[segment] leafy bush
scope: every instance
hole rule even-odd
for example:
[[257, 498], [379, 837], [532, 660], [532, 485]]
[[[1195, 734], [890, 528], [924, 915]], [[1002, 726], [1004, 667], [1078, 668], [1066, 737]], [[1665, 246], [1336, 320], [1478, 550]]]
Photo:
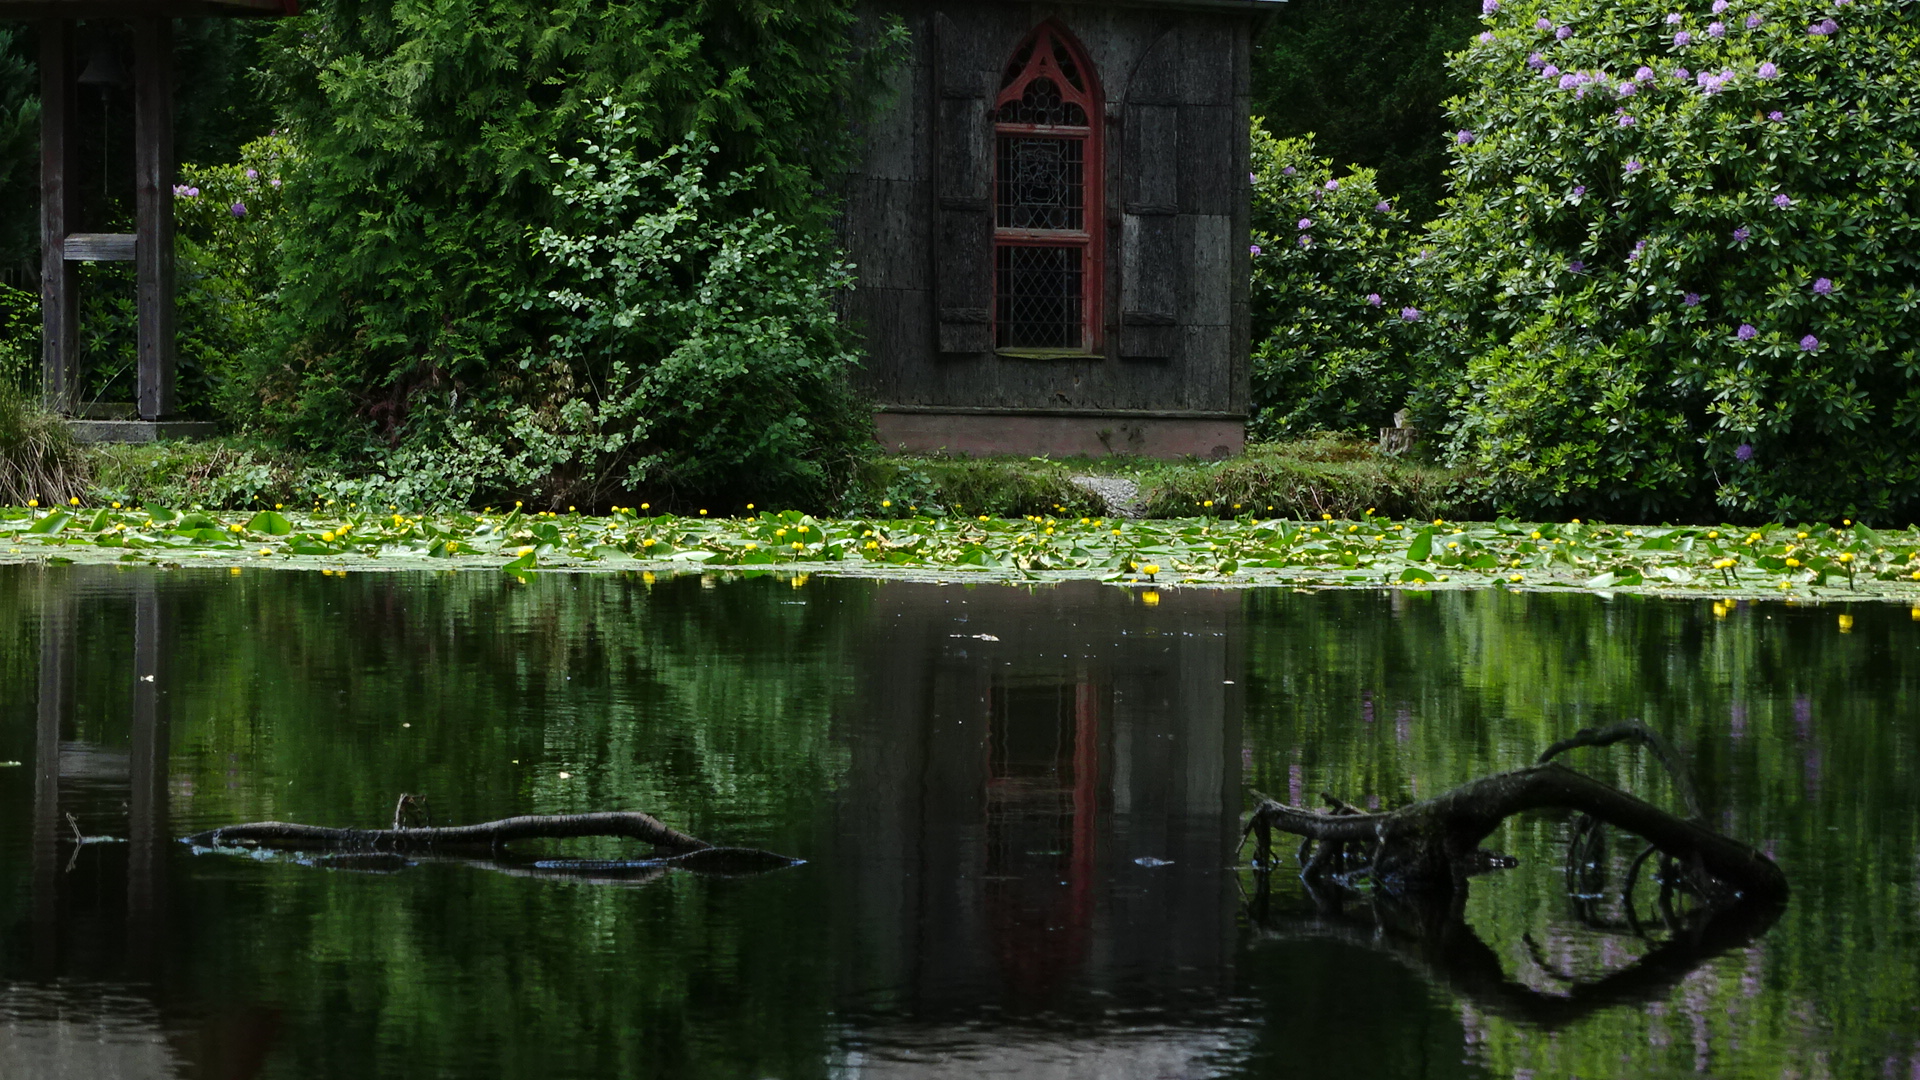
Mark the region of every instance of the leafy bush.
[[1412, 303], [1402, 252], [1408, 230], [1405, 216], [1379, 193], [1372, 170], [1358, 169], [1336, 179], [1330, 161], [1316, 156], [1312, 138], [1276, 139], [1256, 121], [1253, 129], [1255, 261], [1252, 288], [1255, 350], [1252, 359], [1255, 436], [1269, 439], [1327, 430], [1358, 432], [1387, 425], [1407, 393], [1412, 372], [1405, 361], [1407, 321], [1402, 317]]
[[1373, 515], [1420, 518], [1469, 516], [1484, 509], [1465, 492], [1459, 475], [1445, 468], [1379, 454], [1371, 444], [1334, 435], [1322, 435], [1297, 441], [1251, 445], [1243, 456], [1215, 464], [1170, 467], [1148, 474], [1141, 487], [1147, 517], [1180, 517], [1198, 514], [1228, 517], [1246, 514], [1312, 521], [1327, 513], [1345, 521]]
[[1488, 0], [1488, 30], [1454, 62], [1473, 90], [1453, 103], [1453, 194], [1432, 233], [1425, 274], [1435, 318], [1425, 347], [1429, 363], [1452, 372], [1425, 391], [1426, 411], [1446, 418], [1450, 459], [1481, 469], [1502, 501], [1646, 516], [1724, 511], [1786, 520], [1842, 516], [1912, 519], [1920, 508], [1920, 235], [1909, 219], [1920, 196], [1920, 110], [1914, 106], [1912, 73], [1920, 56], [1920, 8], [1894, 0]]
[[[473, 485], [511, 484], [554, 503], [628, 481], [641, 458], [649, 485], [717, 484], [744, 460], [766, 461], [816, 438], [827, 419], [805, 412], [781, 412], [756, 447], [703, 472], [685, 466], [707, 450], [701, 400], [659, 400], [643, 418], [649, 432], [606, 447], [592, 460], [535, 479], [530, 471], [561, 459], [559, 445], [538, 446], [535, 431], [583, 433], [586, 417], [638, 387], [591, 382], [611, 375], [565, 353], [575, 313], [551, 300], [573, 270], [528, 242], [543, 226], [582, 239], [607, 223], [567, 204], [566, 161], [597, 138], [597, 104], [610, 99], [623, 109], [624, 152], [651, 161], [696, 131], [703, 175], [744, 179], [699, 210], [714, 227], [764, 211], [763, 223], [789, 228], [794, 252], [813, 249], [834, 208], [823, 186], [852, 148], [848, 119], [861, 116], [870, 83], [849, 0], [800, 0], [782, 5], [681, 5], [658, 0], [434, 0], [405, 6], [362, 0], [319, 0], [277, 31], [275, 75], [303, 162], [288, 183], [289, 211], [278, 340], [250, 354], [245, 374], [249, 421], [315, 450], [379, 458], [393, 470], [434, 472]], [[780, 479], [816, 483], [825, 459], [805, 453]], [[736, 335], [712, 361], [716, 371], [752, 358]], [[838, 365], [839, 346], [813, 340], [821, 369]], [[690, 296], [691, 276], [680, 274], [656, 295]], [[729, 305], [757, 298], [714, 295], [712, 328]], [[766, 280], [745, 269], [728, 280], [742, 287]], [[608, 460], [631, 450], [639, 455], [608, 472]], [[831, 263], [822, 255], [813, 268], [824, 284]], [[798, 387], [788, 404], [799, 409], [810, 388]], [[636, 373], [654, 361], [637, 355], [627, 361]], [[470, 468], [503, 460], [478, 476]], [[719, 381], [695, 395], [721, 393]]]
[[41, 360], [39, 296], [23, 290], [0, 283], [0, 387], [24, 392], [39, 385], [39, 368]]
[[900, 517], [914, 512], [933, 516], [986, 514], [1010, 519], [1028, 516], [1081, 516], [1106, 513], [1105, 501], [1072, 482], [1072, 472], [1066, 465], [1041, 458], [882, 457], [862, 462], [856, 469], [854, 481], [836, 512], [849, 517]]

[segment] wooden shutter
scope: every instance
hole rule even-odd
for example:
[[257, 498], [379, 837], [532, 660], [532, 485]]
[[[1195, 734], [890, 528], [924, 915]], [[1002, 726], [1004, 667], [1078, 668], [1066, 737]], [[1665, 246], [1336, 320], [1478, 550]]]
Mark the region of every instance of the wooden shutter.
[[985, 70], [972, 60], [975, 45], [963, 39], [948, 17], [938, 13], [933, 18], [936, 79], [935, 228], [935, 293], [938, 351], [949, 355], [991, 352], [992, 258], [993, 221], [990, 204], [991, 128]]
[[1169, 30], [1151, 47], [1129, 80], [1125, 118], [1121, 252], [1121, 307], [1120, 356], [1132, 358], [1163, 358], [1175, 355], [1178, 338], [1177, 293], [1184, 262], [1180, 257], [1178, 207], [1180, 153], [1177, 34]]

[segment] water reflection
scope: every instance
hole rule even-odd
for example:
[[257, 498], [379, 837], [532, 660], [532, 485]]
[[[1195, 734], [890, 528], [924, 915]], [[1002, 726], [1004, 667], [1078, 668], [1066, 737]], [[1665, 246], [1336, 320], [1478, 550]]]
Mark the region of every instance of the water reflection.
[[[1902, 612], [1861, 609], [1843, 637], [1829, 611], [1478, 595], [1161, 592], [1158, 604], [1096, 584], [1038, 590], [749, 580], [225, 573], [0, 567], [0, 762], [0, 866], [0, 1033], [0, 1075], [861, 1077], [1679, 1075], [1906, 1075], [1920, 1060], [1920, 844], [1920, 630]], [[1688, 756], [1709, 821], [1776, 854], [1795, 881], [1788, 910], [1688, 925], [1643, 941], [1567, 889], [1564, 821], [1521, 820], [1494, 839], [1521, 861], [1438, 915], [1355, 900], [1323, 905], [1284, 872], [1262, 893], [1234, 855], [1249, 790], [1392, 806], [1519, 763], [1578, 726], [1641, 715]], [[700, 836], [802, 855], [806, 866], [743, 880], [665, 873], [637, 887], [527, 878], [434, 861], [391, 873], [193, 854], [169, 838], [240, 820], [383, 825], [399, 792], [429, 792], [437, 823], [593, 809], [644, 809]], [[1670, 799], [1659, 766], [1627, 753], [1577, 764], [1615, 784]], [[602, 858], [618, 845], [555, 848]]]

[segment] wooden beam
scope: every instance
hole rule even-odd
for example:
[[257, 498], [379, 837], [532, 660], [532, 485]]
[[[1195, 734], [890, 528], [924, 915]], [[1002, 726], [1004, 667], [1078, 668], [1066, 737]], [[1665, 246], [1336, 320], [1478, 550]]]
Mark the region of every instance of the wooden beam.
[[74, 223], [76, 136], [75, 113], [77, 86], [73, 52], [73, 23], [50, 19], [41, 25], [41, 218], [43, 355], [42, 394], [44, 407], [58, 413], [70, 412], [78, 391], [77, 271], [65, 258], [65, 240]]
[[138, 19], [132, 23], [135, 43], [135, 134], [137, 346], [138, 404], [141, 417], [152, 422], [172, 418], [178, 410], [175, 393], [173, 155], [172, 60], [172, 22], [164, 19]]
[[136, 234], [88, 233], [69, 233], [64, 240], [63, 251], [65, 260], [72, 262], [133, 261], [136, 257]]

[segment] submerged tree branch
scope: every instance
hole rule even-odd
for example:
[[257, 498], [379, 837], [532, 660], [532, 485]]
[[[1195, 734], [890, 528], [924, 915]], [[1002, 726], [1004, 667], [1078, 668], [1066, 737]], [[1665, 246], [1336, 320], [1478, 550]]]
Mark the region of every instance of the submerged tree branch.
[[575, 870], [599, 873], [676, 868], [718, 873], [747, 873], [793, 865], [799, 860], [758, 849], [719, 847], [674, 829], [647, 814], [636, 812], [602, 812], [572, 815], [520, 816], [472, 825], [442, 828], [401, 826], [389, 829], [346, 829], [278, 822], [258, 822], [223, 827], [189, 836], [187, 842], [204, 847], [254, 847], [266, 849], [399, 854], [482, 848], [494, 851], [513, 841], [591, 837], [611, 837], [644, 841], [666, 857], [621, 861], [550, 860], [538, 868], [559, 874]]

